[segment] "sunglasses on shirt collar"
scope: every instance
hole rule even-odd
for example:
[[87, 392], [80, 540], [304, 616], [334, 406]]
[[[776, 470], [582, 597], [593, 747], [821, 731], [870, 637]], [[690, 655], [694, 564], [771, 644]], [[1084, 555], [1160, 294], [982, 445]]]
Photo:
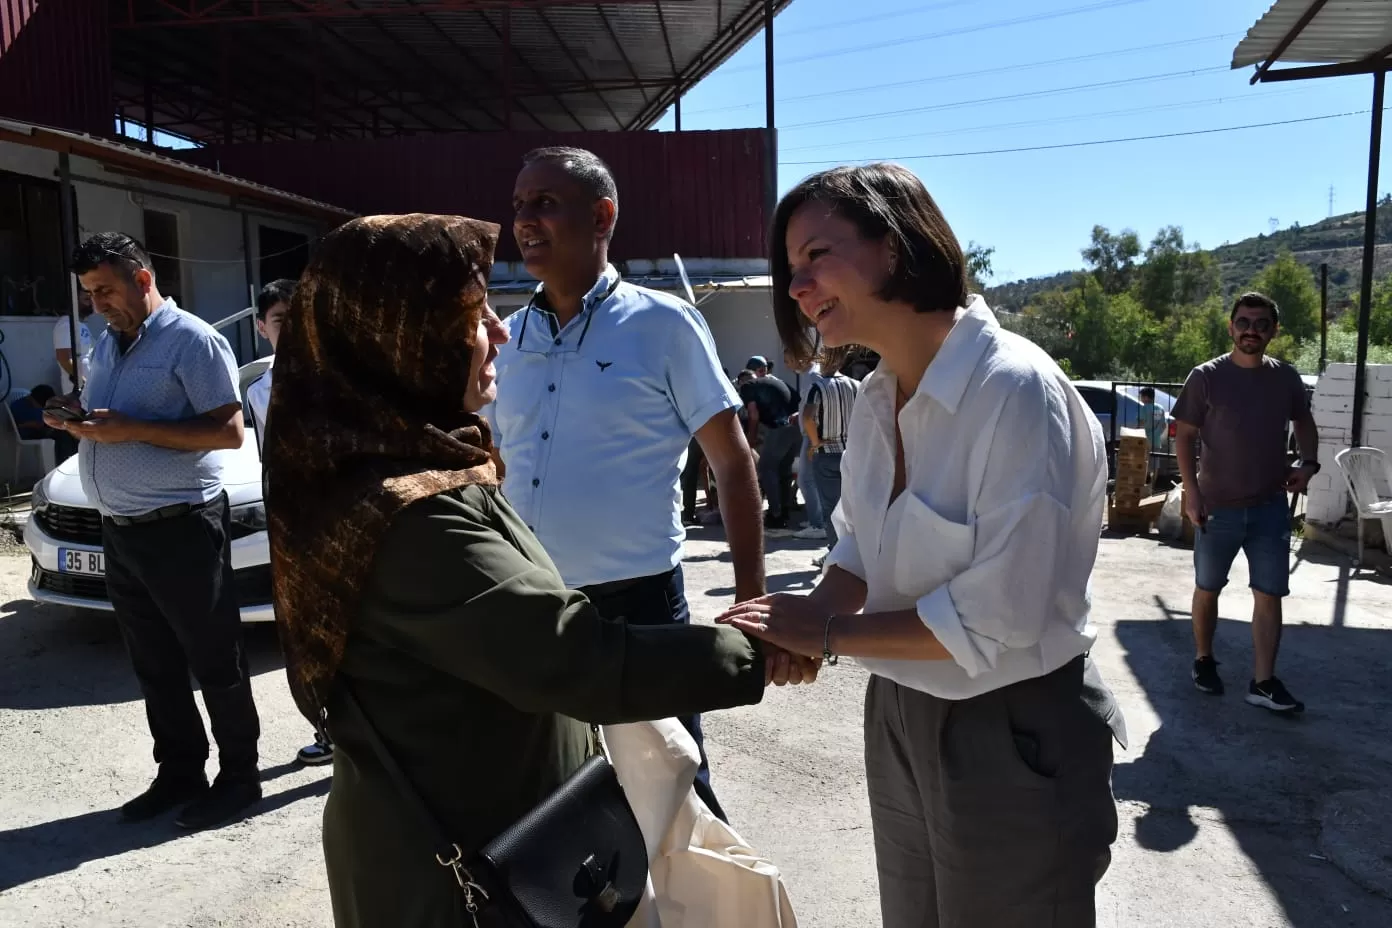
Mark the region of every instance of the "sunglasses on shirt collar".
[[622, 275], [617, 275], [612, 284], [602, 293], [593, 298], [582, 310], [586, 317], [579, 337], [573, 347], [564, 346], [559, 334], [552, 337], [551, 344], [541, 349], [528, 347], [526, 337], [528, 324], [533, 310], [546, 313], [554, 318], [554, 313], [536, 306], [537, 297], [542, 291], [535, 292], [524, 309], [523, 322], [516, 343], [518, 352], [534, 354], [549, 354], [552, 348], [558, 349], [557, 353], [572, 353], [580, 350], [587, 335], [595, 310], [612, 296], [622, 281]]

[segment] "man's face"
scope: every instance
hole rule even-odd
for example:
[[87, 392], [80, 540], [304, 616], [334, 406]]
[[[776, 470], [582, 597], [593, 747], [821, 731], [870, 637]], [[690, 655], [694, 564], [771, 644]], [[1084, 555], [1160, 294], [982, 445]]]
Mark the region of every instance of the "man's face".
[[545, 284], [548, 276], [555, 279], [591, 269], [613, 223], [614, 215], [613, 202], [606, 199], [598, 200], [559, 165], [551, 162], [538, 161], [524, 167], [516, 181], [513, 198], [514, 216], [513, 232], [528, 272]]
[[289, 307], [286, 302], [280, 301], [269, 307], [264, 317], [257, 319], [256, 324], [258, 332], [271, 346], [273, 353], [277, 350], [278, 341]]
[[1229, 330], [1236, 349], [1244, 354], [1253, 355], [1262, 354], [1267, 346], [1277, 333], [1278, 328], [1270, 310], [1264, 307], [1243, 305], [1238, 308], [1230, 323]]
[[1155, 398], [1152, 392], [1143, 391], [1138, 395], [1142, 404], [1149, 405], [1154, 403]]
[[104, 263], [79, 277], [82, 287], [90, 296], [94, 310], [101, 313], [111, 327], [126, 335], [134, 335], [150, 313], [145, 299], [153, 287], [153, 276], [148, 270], [140, 269], [127, 277], [125, 269], [109, 263]]
[[79, 319], [84, 321], [90, 317], [94, 311], [93, 304], [91, 296], [85, 288], [79, 286], [78, 295], [78, 309]]

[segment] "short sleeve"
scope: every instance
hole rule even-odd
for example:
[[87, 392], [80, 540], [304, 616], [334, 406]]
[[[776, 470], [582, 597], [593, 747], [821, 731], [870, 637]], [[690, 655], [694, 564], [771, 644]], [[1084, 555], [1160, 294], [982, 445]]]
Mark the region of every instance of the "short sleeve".
[[693, 308], [683, 304], [673, 323], [666, 356], [666, 373], [669, 392], [678, 414], [690, 434], [694, 434], [719, 412], [739, 406], [739, 398], [723, 373], [712, 337], [703, 317]]
[[237, 368], [235, 358], [225, 338], [215, 333], [208, 333], [192, 339], [179, 358], [177, 375], [196, 414], [202, 415], [219, 408], [240, 403]]
[[71, 326], [68, 317], [59, 317], [54, 327], [53, 334], [53, 346], [55, 351], [64, 349], [71, 350], [72, 345], [71, 334]]
[[1201, 368], [1195, 368], [1189, 375], [1173, 408], [1172, 415], [1176, 420], [1192, 426], [1201, 428], [1205, 420], [1209, 402], [1207, 378]]
[[1287, 369], [1290, 377], [1292, 395], [1291, 400], [1291, 420], [1304, 417], [1310, 410], [1309, 399], [1305, 384], [1297, 369], [1288, 365]]
[[818, 414], [820, 414], [823, 395], [823, 391], [820, 384], [814, 384], [811, 388], [808, 395], [805, 407], [811, 409]]

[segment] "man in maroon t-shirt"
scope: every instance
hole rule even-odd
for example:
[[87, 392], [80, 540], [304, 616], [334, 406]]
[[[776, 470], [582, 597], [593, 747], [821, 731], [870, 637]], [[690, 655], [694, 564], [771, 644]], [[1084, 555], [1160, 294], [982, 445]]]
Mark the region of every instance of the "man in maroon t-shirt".
[[[1245, 701], [1278, 712], [1300, 712], [1304, 708], [1274, 675], [1282, 622], [1282, 598], [1288, 595], [1290, 528], [1287, 493], [1301, 493], [1319, 469], [1317, 432], [1301, 377], [1291, 365], [1265, 356], [1264, 351], [1279, 329], [1277, 304], [1260, 293], [1244, 293], [1234, 302], [1229, 329], [1235, 350], [1193, 369], [1173, 410], [1179, 470], [1184, 484], [1186, 513], [1197, 528], [1194, 553], [1196, 584], [1191, 607], [1197, 654], [1191, 675], [1198, 690], [1219, 695], [1224, 689], [1213, 654], [1219, 598], [1238, 550], [1246, 552], [1253, 603], [1254, 674]], [[1302, 459], [1293, 466], [1287, 460], [1287, 425], [1293, 422]], [[1201, 442], [1197, 471], [1195, 455]]]

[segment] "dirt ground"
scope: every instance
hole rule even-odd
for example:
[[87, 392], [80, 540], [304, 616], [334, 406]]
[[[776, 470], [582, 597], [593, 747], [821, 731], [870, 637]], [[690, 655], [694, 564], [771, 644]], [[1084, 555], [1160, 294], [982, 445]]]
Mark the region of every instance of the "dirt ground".
[[[1392, 792], [1392, 740], [1388, 736], [1392, 702], [1385, 669], [1392, 665], [1392, 586], [1371, 574], [1352, 575], [1337, 556], [1313, 548], [1294, 560], [1280, 675], [1310, 707], [1301, 719], [1276, 718], [1241, 702], [1250, 663], [1249, 598], [1240, 564], [1222, 604], [1219, 654], [1230, 691], [1221, 699], [1197, 694], [1188, 679], [1190, 554], [1146, 539], [1104, 538], [1094, 590], [1100, 637], [1093, 654], [1125, 709], [1132, 744], [1118, 755], [1114, 781], [1122, 821], [1112, 866], [1099, 889], [1099, 924], [1105, 927], [1216, 925], [1232, 928], [1386, 928], [1392, 924]], [[272, 628], [255, 626], [248, 634], [263, 725], [262, 762], [266, 799], [250, 819], [212, 832], [183, 835], [168, 821], [122, 827], [113, 810], [144, 787], [152, 772], [149, 741], [136, 687], [110, 617], [37, 606], [25, 596], [27, 559], [0, 555], [0, 926], [79, 926], [327, 928], [331, 923], [318, 834], [329, 772], [295, 769], [290, 759], [309, 733], [291, 705]], [[850, 661], [827, 671], [815, 687], [771, 691], [760, 706], [708, 716], [706, 726], [715, 786], [739, 831], [784, 869], [801, 925], [822, 928], [879, 924], [872, 844], [862, 773], [861, 706], [866, 674]], [[688, 545], [686, 586], [697, 618], [710, 620], [733, 595], [729, 558], [714, 530], [698, 530]], [[779, 540], [768, 557], [772, 587], [804, 589], [814, 578], [809, 544]]]

